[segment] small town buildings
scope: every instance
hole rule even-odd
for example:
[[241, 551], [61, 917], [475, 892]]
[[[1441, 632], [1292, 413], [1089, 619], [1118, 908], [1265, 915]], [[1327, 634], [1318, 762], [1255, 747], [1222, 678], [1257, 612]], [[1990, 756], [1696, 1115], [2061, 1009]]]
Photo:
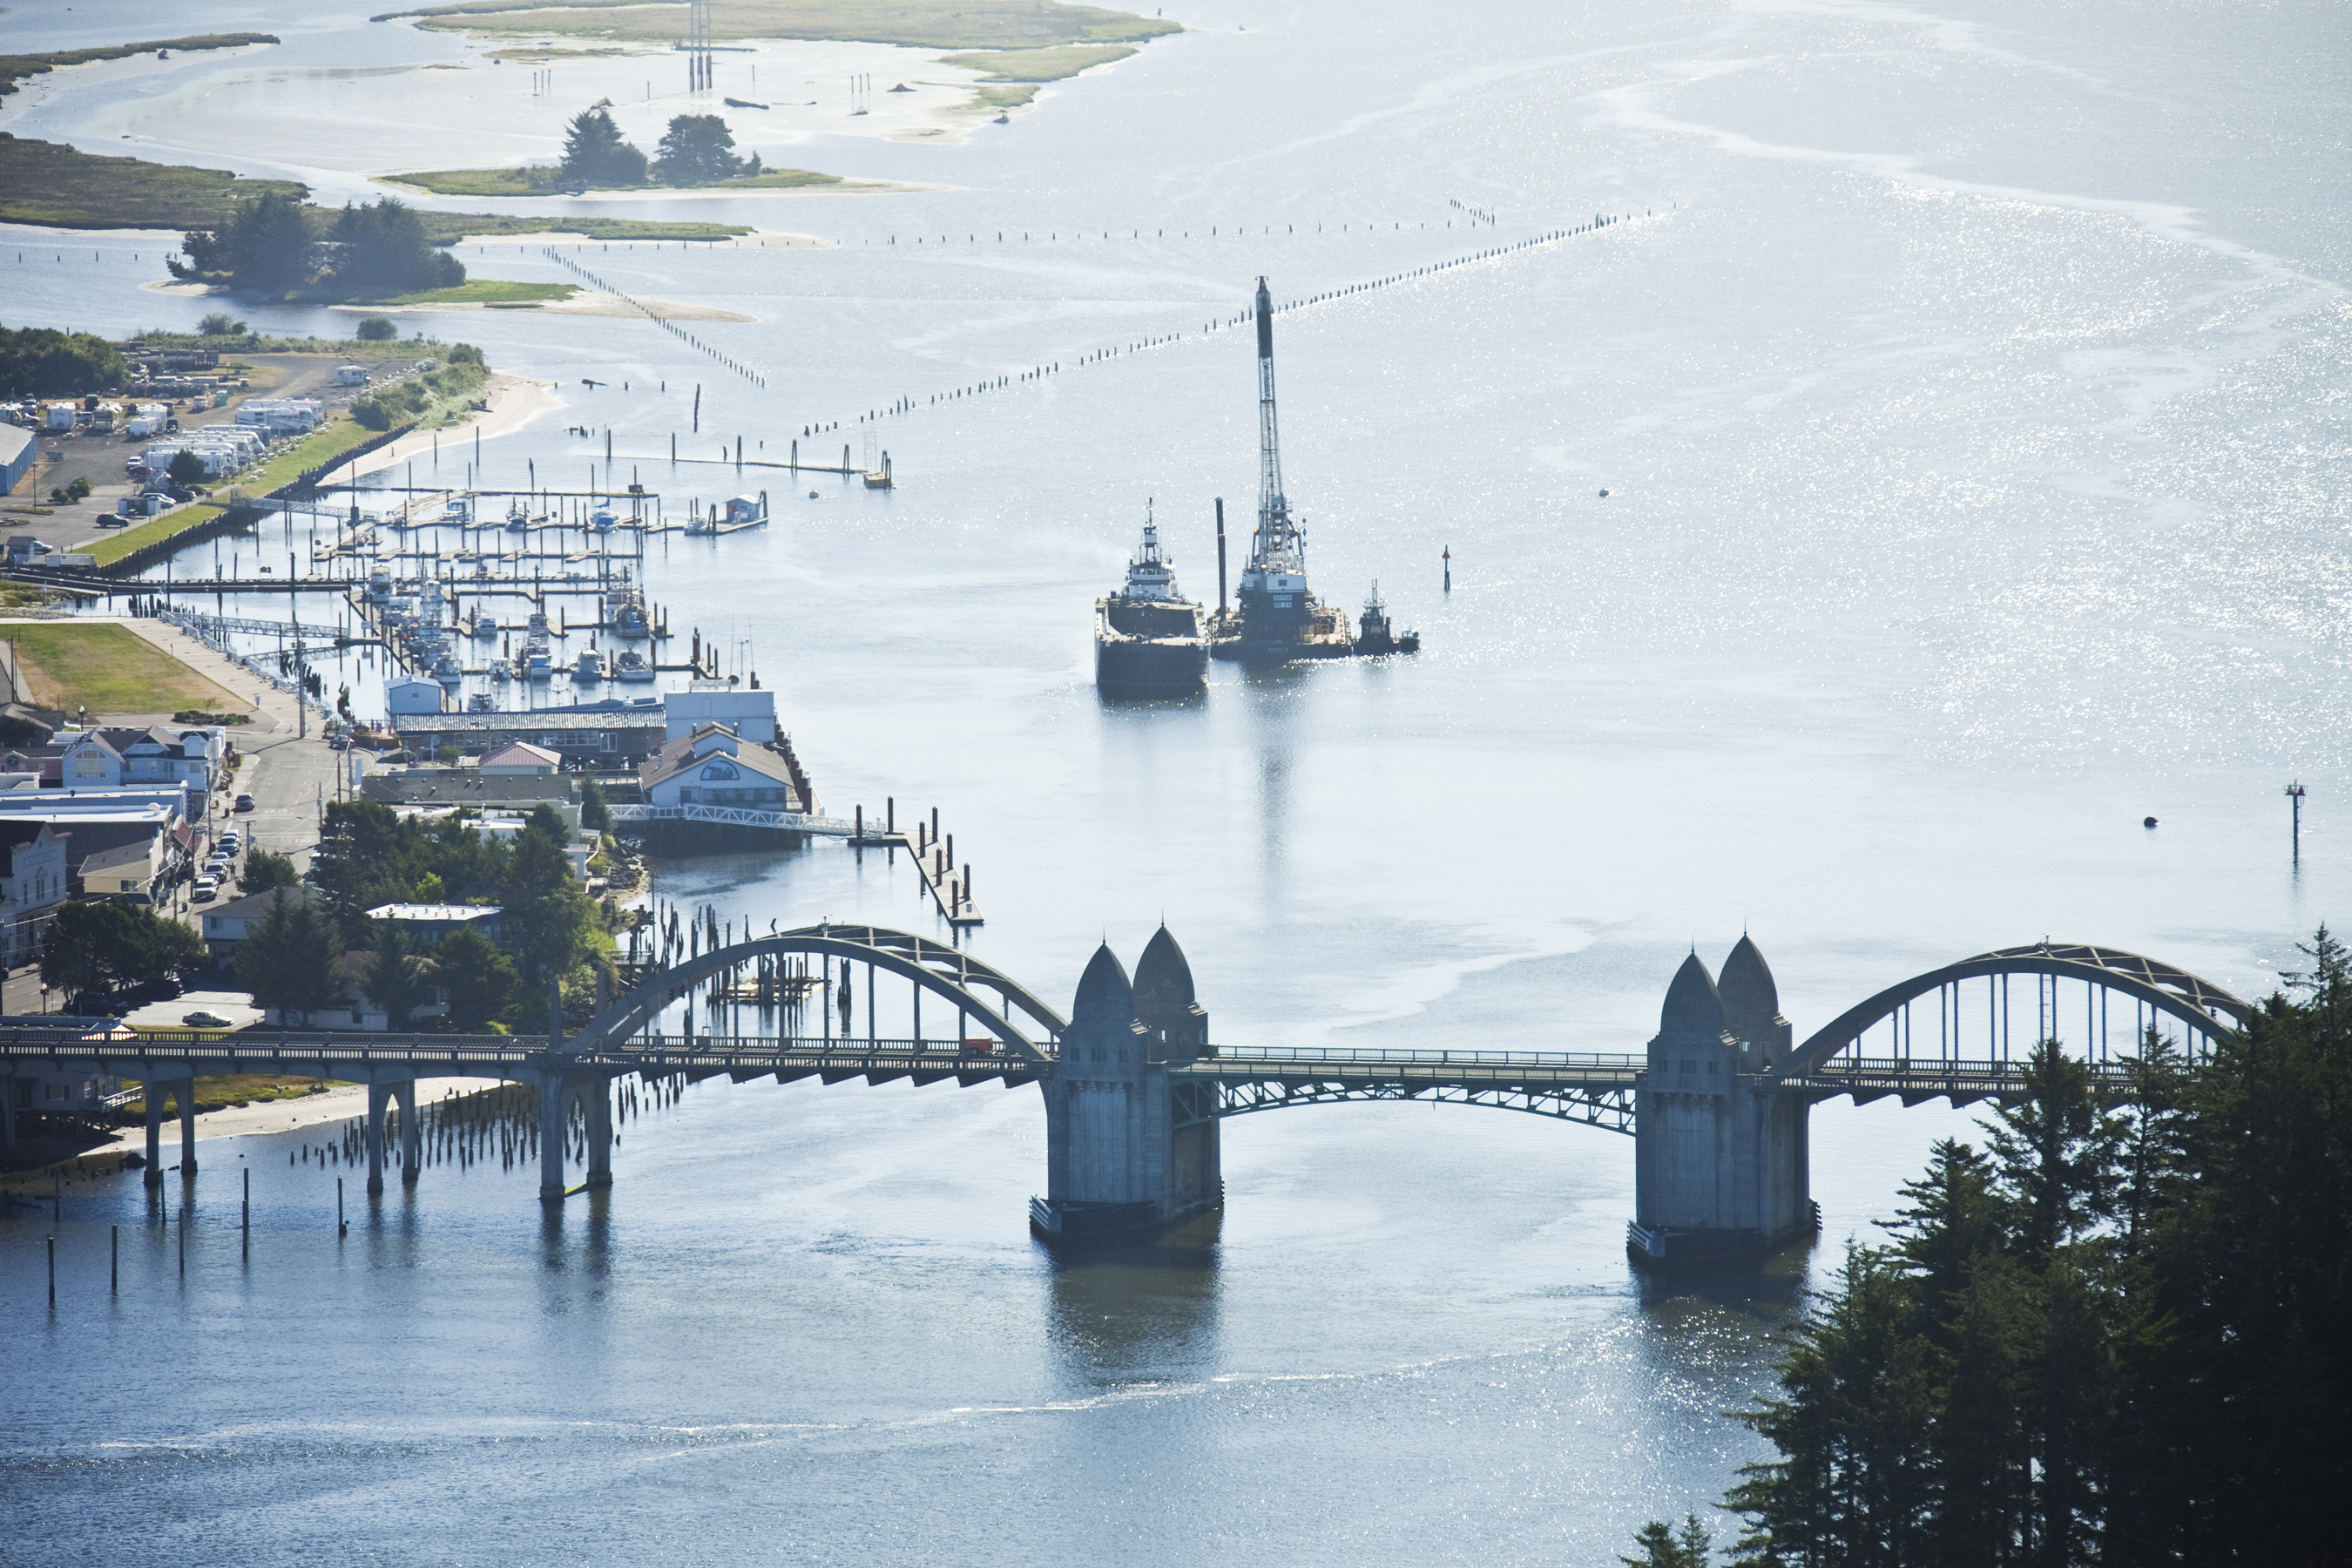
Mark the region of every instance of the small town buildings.
[[646, 804], [656, 806], [706, 805], [782, 812], [811, 809], [796, 768], [786, 754], [750, 742], [724, 724], [709, 723], [668, 744], [640, 768], [640, 783]]
[[662, 700], [665, 717], [665, 743], [686, 738], [705, 724], [721, 724], [732, 730], [744, 740], [765, 746], [778, 739], [775, 692], [772, 689], [749, 689], [708, 680], [696, 680], [688, 691], [667, 693]]
[[478, 769], [484, 777], [514, 776], [551, 776], [562, 772], [563, 759], [557, 752], [515, 740], [485, 753], [478, 759]]
[[226, 759], [227, 744], [222, 727], [158, 725], [147, 729], [107, 728], [64, 733], [60, 782], [67, 791], [105, 790], [178, 782], [190, 787], [190, 815], [200, 816]]
[[568, 763], [604, 771], [632, 767], [663, 745], [667, 725], [659, 700], [607, 699], [595, 703], [511, 712], [433, 712], [393, 715], [393, 725], [405, 746], [426, 755], [450, 746], [462, 754], [479, 754], [513, 742], [526, 742], [555, 752]]
[[238, 944], [264, 923], [281, 895], [290, 907], [307, 905], [323, 909], [324, 895], [314, 888], [297, 886], [250, 894], [205, 908], [202, 916], [202, 934], [207, 949], [218, 965], [233, 962]]
[[0, 859], [5, 859], [5, 869], [0, 869], [0, 955], [12, 969], [34, 960], [48, 921], [68, 895], [67, 841], [59, 837], [47, 821], [36, 819], [0, 819]]
[[0, 425], [0, 495], [10, 494], [30, 469], [37, 454], [37, 440], [32, 431], [11, 425]]
[[172, 860], [163, 834], [156, 833], [84, 854], [74, 868], [73, 879], [84, 898], [152, 903]]
[[495, 945], [502, 938], [501, 908], [494, 906], [393, 903], [366, 910], [369, 920], [394, 922], [404, 931], [414, 946], [432, 945], [457, 930], [475, 929]]
[[448, 710], [450, 691], [436, 680], [419, 678], [399, 678], [389, 681], [386, 688], [387, 711], [394, 720], [415, 715], [437, 715]]

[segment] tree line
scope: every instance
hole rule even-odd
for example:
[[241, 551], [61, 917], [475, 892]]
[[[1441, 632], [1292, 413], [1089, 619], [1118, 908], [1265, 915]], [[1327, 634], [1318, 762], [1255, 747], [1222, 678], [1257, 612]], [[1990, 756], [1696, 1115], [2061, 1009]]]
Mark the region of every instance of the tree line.
[[465, 268], [451, 253], [432, 244], [418, 214], [390, 195], [364, 205], [348, 204], [331, 218], [293, 195], [270, 193], [239, 205], [230, 221], [216, 227], [187, 230], [182, 240], [187, 262], [167, 257], [167, 266], [177, 279], [225, 283], [275, 298], [296, 292], [347, 299], [373, 299], [459, 286], [467, 280]]
[[129, 385], [131, 374], [122, 355], [105, 340], [92, 333], [68, 332], [45, 328], [0, 329], [0, 392], [12, 396], [59, 396], [91, 393]]
[[[1991, 1115], [1983, 1146], [1946, 1140], [1904, 1192], [1890, 1246], [1850, 1247], [1837, 1279], [1790, 1335], [1775, 1393], [1738, 1416], [1774, 1446], [1778, 1458], [1748, 1468], [1724, 1506], [1746, 1519], [1733, 1561], [1762, 1568], [1986, 1568], [2342, 1561], [2345, 1553], [2332, 1506], [2352, 1478], [2352, 957], [2323, 927], [2305, 953], [2312, 963], [2194, 1065], [2151, 1029], [2118, 1106], [2109, 1107], [2086, 1067], [2044, 1041], [2027, 1063], [2023, 1100]], [[1636, 1568], [1697, 1568], [1708, 1561], [1706, 1531], [1694, 1518], [1678, 1532], [1654, 1521], [1637, 1539]]]
[[734, 138], [721, 117], [714, 115], [682, 115], [672, 118], [652, 160], [625, 139], [608, 111], [599, 106], [574, 117], [567, 130], [562, 160], [551, 173], [550, 184], [578, 184], [606, 187], [642, 185], [650, 182], [677, 185], [700, 185], [731, 178], [756, 176], [763, 168], [759, 153], [744, 159], [734, 153]]

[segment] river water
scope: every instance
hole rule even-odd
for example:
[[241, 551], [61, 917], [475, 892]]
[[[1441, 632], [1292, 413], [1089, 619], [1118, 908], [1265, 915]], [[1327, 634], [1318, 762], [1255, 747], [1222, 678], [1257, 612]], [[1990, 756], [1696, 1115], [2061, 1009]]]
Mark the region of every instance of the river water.
[[[827, 250], [580, 247], [570, 258], [627, 292], [755, 316], [686, 326], [766, 387], [646, 322], [491, 313], [406, 320], [563, 387], [567, 408], [481, 449], [488, 481], [627, 462], [672, 505], [765, 488], [778, 521], [748, 535], [654, 545], [650, 593], [772, 688], [828, 808], [941, 809], [989, 916], [974, 950], [1055, 997], [1105, 937], [1130, 961], [1163, 918], [1187, 949], [1219, 1042], [1637, 1050], [1679, 957], [1757, 935], [1801, 1037], [1864, 994], [1944, 961], [2050, 933], [2153, 953], [2252, 995], [2342, 904], [2333, 789], [2346, 775], [2347, 271], [2342, 34], [2327, 6], [1836, 5], [1247, 6], [1213, 0], [1175, 37], [952, 147], [825, 135], [791, 149], [811, 168], [951, 187], [922, 194], [583, 205], [606, 216], [720, 216], [835, 241]], [[1706, 1509], [1760, 1447], [1722, 1415], [1768, 1384], [1770, 1331], [1966, 1113], [1830, 1101], [1811, 1117], [1824, 1239], [1758, 1272], [1644, 1282], [1622, 1260], [1633, 1145], [1605, 1131], [1456, 1107], [1328, 1107], [1228, 1123], [1224, 1215], [1154, 1250], [1059, 1265], [1024, 1234], [1024, 1199], [1043, 1185], [1042, 1120], [1028, 1090], [705, 1084], [625, 1130], [611, 1195], [543, 1219], [527, 1174], [441, 1167], [333, 1235], [331, 1173], [286, 1161], [301, 1133], [208, 1143], [201, 1180], [151, 1211], [134, 1182], [68, 1193], [56, 1317], [42, 1303], [43, 1213], [0, 1216], [0, 1309], [13, 1327], [0, 1515], [37, 1561], [1061, 1563], [1181, 1553], [1235, 1563], [1608, 1563], [1643, 1519]], [[484, 65], [467, 122], [418, 67], [465, 47], [342, 12], [200, 5], [174, 26], [277, 29], [282, 52], [107, 67], [27, 93], [9, 129], [309, 179], [324, 201], [367, 194], [366, 169], [474, 163], [467, 123], [520, 145], [606, 89], [586, 73], [545, 107]], [[1255, 486], [1252, 360], [1234, 317], [1259, 273], [1297, 301], [1573, 228], [1605, 212], [1628, 221], [1286, 312], [1277, 324], [1287, 480], [1320, 591], [1353, 608], [1376, 577], [1417, 658], [1213, 679], [1193, 703], [1109, 706], [1091, 691], [1088, 622], [1152, 502], [1190, 592], [1213, 593], [1213, 500], [1245, 529]], [[761, 927], [832, 916], [929, 929], [908, 868], [827, 847], [663, 864], [657, 892]], [[158, 237], [10, 233], [5, 319], [123, 331], [215, 307], [150, 292]], [[889, 494], [667, 456], [861, 443], [857, 416], [901, 399], [877, 432], [903, 487]], [[268, 119], [281, 98], [407, 127], [398, 157]], [[25, 49], [146, 35], [139, 6], [19, 22]], [[478, 275], [572, 280], [539, 246], [467, 247]], [[327, 311], [246, 309], [267, 331], [328, 329]], [[239, 1166], [255, 1173], [252, 1262], [236, 1239]], [[931, 397], [1057, 363], [1059, 373], [934, 406]], [[2311, 787], [2298, 868], [2280, 788]], [[107, 1226], [121, 1225], [123, 1291], [106, 1293]]]

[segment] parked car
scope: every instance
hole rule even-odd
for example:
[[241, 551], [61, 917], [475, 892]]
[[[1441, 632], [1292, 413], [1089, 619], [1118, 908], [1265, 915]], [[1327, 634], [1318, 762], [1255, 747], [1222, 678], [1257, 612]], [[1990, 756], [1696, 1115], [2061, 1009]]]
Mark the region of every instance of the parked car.
[[239, 813], [252, 812], [255, 808], [254, 797], [249, 794], [241, 794], [235, 796], [234, 810]]
[[193, 890], [193, 901], [199, 903], [212, 901], [218, 896], [220, 885], [215, 878], [209, 875], [197, 879]]
[[131, 520], [115, 513], [110, 512], [100, 515], [95, 521], [96, 526], [100, 528], [120, 528], [129, 526]]
[[218, 839], [218, 847], [222, 850], [234, 853], [241, 842], [240, 834], [233, 827], [223, 831]]
[[182, 1021], [184, 1025], [199, 1027], [233, 1027], [231, 1020], [207, 1011], [198, 1010], [185, 1015]]

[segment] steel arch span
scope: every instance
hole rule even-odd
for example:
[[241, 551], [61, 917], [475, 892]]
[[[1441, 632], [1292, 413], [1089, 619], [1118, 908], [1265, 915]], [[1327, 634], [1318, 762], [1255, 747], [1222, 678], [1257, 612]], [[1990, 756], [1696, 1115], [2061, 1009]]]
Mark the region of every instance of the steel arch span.
[[[1033, 1064], [1049, 1064], [1053, 1057], [1013, 1023], [1010, 1015], [1019, 1013], [1043, 1030], [1049, 1045], [1066, 1026], [1066, 1020], [1016, 981], [960, 950], [915, 933], [871, 926], [820, 923], [717, 949], [655, 975], [613, 1003], [558, 1049], [559, 1058], [596, 1053], [639, 1032], [688, 987], [767, 955], [803, 954], [850, 959], [909, 980], [974, 1017], [1004, 1040], [1010, 1052]], [[1003, 1001], [994, 1005], [978, 994], [977, 985], [997, 992]]]
[[1803, 1041], [1770, 1076], [1774, 1079], [1802, 1077], [1855, 1046], [1872, 1027], [1905, 1014], [1910, 1004], [1970, 979], [2027, 974], [2074, 981], [2126, 997], [2207, 1038], [2233, 1033], [2252, 1014], [2251, 1005], [2199, 976], [2146, 956], [2096, 944], [2043, 942], [1979, 954], [1898, 983], [1855, 1005]]

